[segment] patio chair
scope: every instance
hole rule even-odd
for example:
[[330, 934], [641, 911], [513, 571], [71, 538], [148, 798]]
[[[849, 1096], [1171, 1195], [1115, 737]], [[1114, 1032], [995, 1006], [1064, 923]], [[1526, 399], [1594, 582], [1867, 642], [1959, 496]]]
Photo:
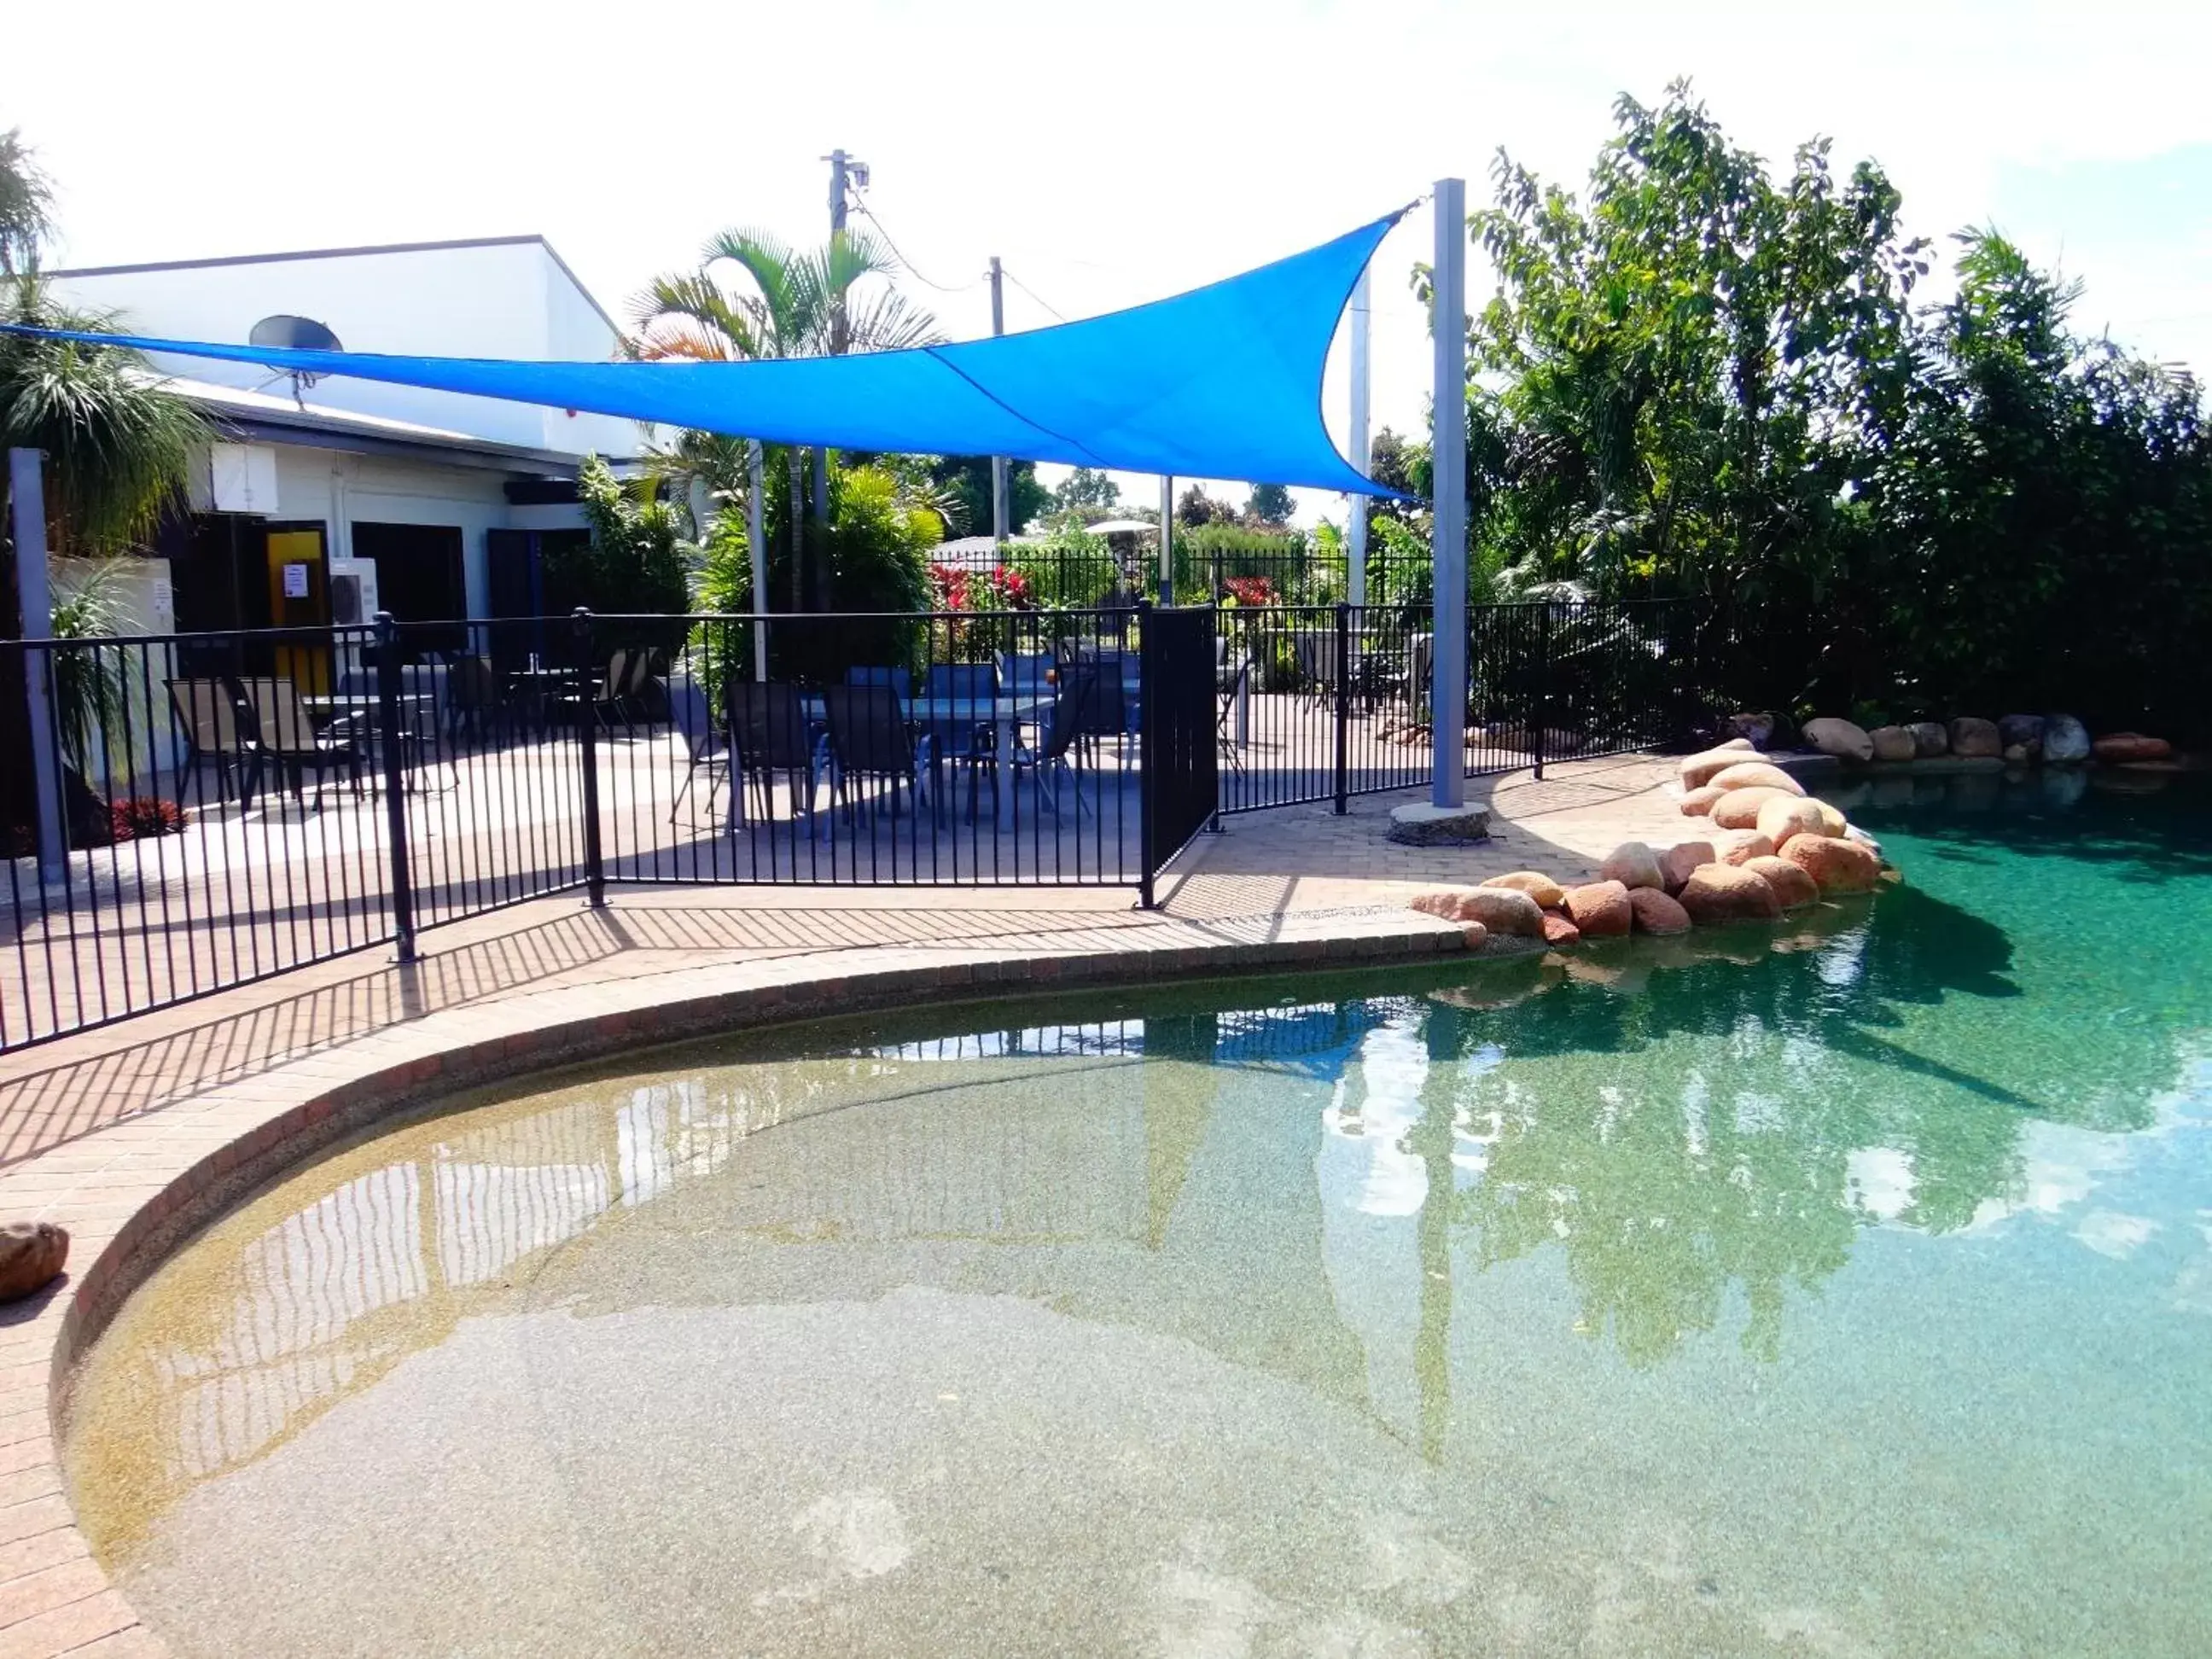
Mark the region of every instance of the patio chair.
[[763, 821], [773, 819], [773, 783], [779, 772], [785, 777], [796, 813], [811, 820], [823, 760], [820, 746], [811, 733], [798, 687], [789, 683], [732, 678], [725, 684], [729, 729], [734, 756], [731, 823], [732, 830], [744, 821], [744, 787], [750, 784], [756, 790]]
[[455, 741], [481, 741], [486, 737], [498, 703], [497, 681], [489, 658], [462, 654], [450, 665], [447, 683], [447, 732]]
[[628, 732], [631, 725], [624, 708], [624, 700], [629, 675], [629, 654], [625, 649], [611, 652], [603, 678], [592, 693], [593, 715], [603, 728], [611, 728], [614, 719], [620, 718]]
[[627, 715], [644, 724], [649, 737], [655, 723], [668, 718], [668, 691], [659, 672], [660, 653], [652, 648], [633, 652], [622, 696]]
[[1078, 663], [1060, 671], [1064, 676], [1088, 665], [1095, 676], [1093, 690], [1077, 714], [1077, 736], [1085, 752], [1096, 756], [1099, 738], [1126, 739], [1132, 728], [1132, 710], [1118, 656], [1103, 656], [1088, 663]]
[[1336, 686], [1335, 637], [1333, 632], [1324, 633], [1308, 629], [1293, 635], [1303, 702], [1309, 708], [1326, 706], [1333, 702]]
[[1018, 751], [1015, 760], [1016, 772], [1030, 771], [1046, 809], [1057, 812], [1059, 781], [1065, 776], [1073, 789], [1079, 814], [1091, 811], [1083, 794], [1081, 777], [1066, 758], [1084, 736], [1085, 724], [1102, 680], [1095, 664], [1075, 664], [1060, 670], [1059, 694], [1050, 711], [1039, 749], [1034, 753]]
[[847, 669], [845, 683], [851, 686], [884, 685], [890, 687], [895, 692], [902, 708], [910, 702], [913, 693], [912, 671], [902, 665], [850, 665]]
[[319, 730], [301, 700], [295, 681], [276, 677], [243, 677], [238, 683], [254, 728], [247, 739], [247, 750], [255, 761], [257, 778], [261, 763], [272, 764], [295, 799], [304, 800], [303, 775], [312, 770], [317, 781], [316, 808], [320, 809], [323, 776], [327, 771], [344, 770], [357, 796], [362, 791], [363, 754], [360, 736], [362, 723], [353, 715], [342, 715]]
[[1219, 757], [1240, 775], [1243, 769], [1240, 745], [1232, 724], [1239, 699], [1244, 693], [1253, 670], [1249, 658], [1243, 660], [1223, 685], [1218, 674], [1217, 744]]
[[871, 798], [872, 809], [886, 799], [896, 819], [899, 787], [906, 787], [916, 813], [925, 796], [930, 751], [926, 738], [918, 743], [908, 729], [901, 700], [891, 684], [829, 687], [823, 692], [833, 808], [842, 805], [850, 818], [855, 808], [854, 783], [874, 780], [886, 786], [881, 795]]
[[[994, 722], [988, 712], [981, 717], [933, 717], [927, 723], [933, 772], [948, 762], [968, 771], [969, 817], [973, 817], [976, 809], [979, 780], [987, 771], [991, 776], [995, 805], [997, 742]], [[987, 711], [999, 694], [998, 670], [990, 664], [939, 664], [930, 666], [925, 684], [925, 697], [969, 702]]]
[[[672, 802], [668, 822], [673, 825], [684, 801], [701, 773], [708, 775], [708, 806], [711, 812], [714, 793], [729, 775], [732, 756], [724, 735], [713, 720], [705, 689], [688, 677], [674, 684], [670, 695], [672, 718], [686, 749], [686, 773]], [[732, 800], [732, 829], [741, 810], [741, 803]]]
[[995, 660], [1002, 683], [1010, 693], [1026, 696], [1042, 696], [1048, 689], [1047, 674], [1055, 666], [1053, 653], [996, 653]]
[[[244, 781], [254, 765], [232, 689], [220, 678], [169, 679], [164, 683], [174, 713], [188, 746], [184, 768], [196, 778], [202, 763], [213, 761], [217, 776], [218, 804], [228, 800], [234, 784]], [[241, 790], [241, 805], [251, 805], [251, 784]]]

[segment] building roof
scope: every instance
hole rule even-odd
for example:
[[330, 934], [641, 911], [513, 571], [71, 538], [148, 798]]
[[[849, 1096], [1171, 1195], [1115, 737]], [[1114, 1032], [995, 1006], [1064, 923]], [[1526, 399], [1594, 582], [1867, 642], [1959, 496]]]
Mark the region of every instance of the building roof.
[[398, 255], [484, 247], [538, 245], [612, 332], [620, 337], [623, 331], [543, 234], [530, 234], [470, 238], [276, 252], [265, 253], [68, 268], [45, 273], [52, 278], [91, 277], [380, 255]]
[[563, 477], [574, 474], [575, 458], [551, 451], [505, 444], [465, 434], [386, 416], [301, 404], [290, 397], [149, 373], [143, 376], [204, 410], [222, 427], [244, 437], [270, 441], [439, 459], [455, 465]]

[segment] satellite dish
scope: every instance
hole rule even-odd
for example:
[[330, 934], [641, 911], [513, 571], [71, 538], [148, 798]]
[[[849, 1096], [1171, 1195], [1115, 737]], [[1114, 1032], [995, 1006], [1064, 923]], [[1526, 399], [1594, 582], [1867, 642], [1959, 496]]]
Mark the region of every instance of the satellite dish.
[[[253, 325], [249, 333], [249, 344], [283, 349], [337, 351], [343, 349], [337, 336], [326, 325], [309, 318], [288, 314], [276, 314], [264, 318]], [[295, 402], [300, 402], [301, 392], [316, 382], [317, 374], [288, 370], [292, 380]]]

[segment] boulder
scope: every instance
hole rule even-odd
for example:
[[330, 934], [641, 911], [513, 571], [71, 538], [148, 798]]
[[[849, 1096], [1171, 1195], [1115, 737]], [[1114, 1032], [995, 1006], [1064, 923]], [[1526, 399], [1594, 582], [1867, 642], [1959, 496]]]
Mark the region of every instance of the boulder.
[[1774, 920], [1781, 915], [1781, 904], [1772, 887], [1754, 871], [1725, 864], [1705, 865], [1691, 873], [1679, 896], [1680, 906], [1695, 924], [1706, 925], [1746, 920]]
[[29, 1296], [47, 1284], [64, 1270], [70, 1248], [70, 1237], [65, 1229], [49, 1222], [10, 1222], [0, 1227], [0, 1301]]
[[1996, 722], [1978, 717], [1962, 716], [1951, 720], [1949, 731], [1950, 748], [1953, 753], [1962, 757], [1992, 758], [2001, 756], [2004, 743]]
[[1755, 872], [1769, 883], [1784, 910], [1802, 908], [1817, 902], [1820, 892], [1818, 884], [1808, 872], [1797, 863], [1778, 855], [1749, 860], [1741, 867]]
[[1830, 716], [1808, 721], [1802, 730], [1803, 739], [1817, 750], [1850, 763], [1864, 763], [1874, 758], [1874, 750], [1869, 732], [1850, 720]]
[[2093, 751], [2088, 732], [2079, 720], [2069, 714], [2055, 714], [2045, 715], [2042, 739], [2042, 757], [2047, 763], [2078, 764], [2087, 761]]
[[1557, 909], [1565, 903], [1565, 890], [1561, 884], [1548, 876], [1532, 871], [1516, 871], [1488, 878], [1480, 884], [1482, 887], [1512, 890], [1525, 893], [1542, 909]]
[[1709, 813], [1714, 803], [1727, 792], [1709, 784], [1686, 791], [1680, 804], [1680, 809], [1684, 816], [1704, 816]]
[[1847, 839], [1800, 836], [1781, 849], [1780, 857], [1808, 872], [1823, 894], [1870, 891], [1880, 878], [1881, 865], [1878, 857], [1866, 845]]
[[1747, 740], [1755, 750], [1764, 751], [1772, 747], [1778, 726], [1777, 717], [1768, 713], [1746, 711], [1730, 714], [1724, 723], [1724, 730], [1732, 737]]
[[1841, 836], [1848, 834], [1850, 827], [1843, 811], [1826, 799], [1814, 801], [1821, 819], [1822, 833], [1833, 836]]
[[1763, 805], [1753, 826], [1779, 850], [1796, 836], [1802, 835], [1825, 836], [1829, 833], [1818, 803], [1810, 799], [1775, 796]]
[[1845, 837], [1857, 844], [1866, 848], [1880, 860], [1882, 848], [1877, 840], [1856, 826], [1846, 826]]
[[2033, 757], [2034, 750], [2028, 745], [2019, 742], [2006, 744], [2002, 757], [2008, 768], [2025, 767]]
[[1774, 855], [1777, 850], [1770, 838], [1752, 829], [1725, 833], [1714, 838], [1718, 852], [1717, 862], [1732, 866], [1741, 866], [1753, 858]]
[[1693, 926], [1688, 913], [1680, 902], [1656, 887], [1642, 887], [1629, 890], [1626, 896], [1636, 932], [1661, 935], [1669, 935], [1687, 932]]
[[1869, 733], [1875, 760], [1884, 763], [1910, 761], [1917, 757], [1918, 750], [1910, 728], [1899, 726], [1887, 726], [1875, 728]]
[[1601, 863], [1599, 872], [1600, 880], [1617, 882], [1627, 889], [1662, 889], [1665, 880], [1657, 854], [1648, 845], [1640, 842], [1626, 842], [1615, 848]]
[[1718, 773], [1729, 766], [1739, 763], [1756, 752], [1747, 739], [1736, 738], [1704, 752], [1686, 757], [1680, 763], [1679, 769], [1685, 789], [1696, 789], [1706, 784]]
[[2098, 761], [2108, 763], [2122, 763], [2166, 760], [2172, 757], [2172, 744], [2165, 739], [2124, 731], [2097, 738], [2093, 745], [2093, 753]]
[[1910, 724], [1906, 728], [1913, 738], [1916, 756], [1923, 758], [1940, 757], [1948, 753], [1950, 745], [1946, 727], [1941, 722], [1924, 721]]
[[1806, 793], [1802, 784], [1788, 772], [1769, 763], [1753, 761], [1731, 765], [1715, 775], [1709, 781], [1723, 791], [1731, 792], [1749, 788], [1771, 788], [1788, 794], [1801, 795]]
[[1580, 943], [1581, 931], [1565, 914], [1547, 909], [1542, 918], [1543, 938], [1547, 945], [1560, 947], [1571, 946]]
[[1710, 816], [1717, 828], [1733, 830], [1755, 829], [1760, 811], [1770, 800], [1798, 799], [1786, 793], [1764, 787], [1728, 791], [1714, 805]]
[[1592, 938], [1624, 935], [1631, 932], [1633, 913], [1629, 902], [1629, 890], [1618, 880], [1607, 879], [1568, 890], [1565, 909], [1582, 936]]
[[1712, 841], [1699, 840], [1679, 843], [1668, 848], [1660, 858], [1664, 890], [1671, 894], [1678, 891], [1694, 869], [1704, 864], [1718, 861], [1718, 854]]
[[1480, 922], [1492, 934], [1542, 939], [1542, 908], [1528, 894], [1506, 888], [1477, 888], [1460, 890], [1456, 921]]
[[2025, 747], [2032, 757], [2039, 752], [2045, 724], [2044, 717], [2032, 714], [2007, 714], [1997, 721], [2001, 740], [2008, 751], [2016, 746]]

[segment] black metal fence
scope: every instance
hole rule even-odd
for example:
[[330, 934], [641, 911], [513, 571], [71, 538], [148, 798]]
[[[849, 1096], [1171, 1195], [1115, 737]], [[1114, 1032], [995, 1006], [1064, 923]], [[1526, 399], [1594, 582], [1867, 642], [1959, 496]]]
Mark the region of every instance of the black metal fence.
[[[1150, 888], [1153, 876], [1200, 830], [1223, 814], [1423, 786], [1431, 772], [1431, 624], [1425, 606], [1137, 606], [870, 616], [596, 616], [0, 644], [0, 683], [31, 709], [58, 771], [58, 810], [41, 813], [29, 763], [0, 765], [9, 901], [0, 930], [0, 1048], [16, 1047], [375, 945], [410, 955], [419, 931], [550, 894], [623, 884], [1032, 884]], [[1464, 768], [1471, 775], [1681, 741], [1711, 711], [1714, 630], [1689, 606], [1658, 603], [1478, 607], [1470, 617]]]

